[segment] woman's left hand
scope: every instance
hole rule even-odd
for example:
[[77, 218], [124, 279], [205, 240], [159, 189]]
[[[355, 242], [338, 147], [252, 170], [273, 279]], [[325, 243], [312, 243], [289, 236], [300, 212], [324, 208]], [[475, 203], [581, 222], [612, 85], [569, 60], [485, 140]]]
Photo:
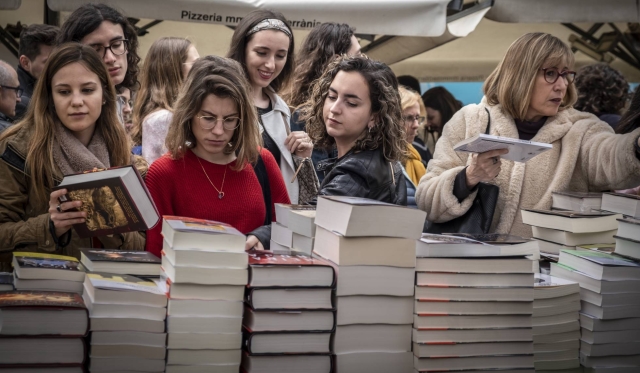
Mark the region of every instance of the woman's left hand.
[[285, 145], [291, 153], [304, 158], [310, 157], [313, 149], [313, 144], [310, 138], [305, 131], [294, 131], [289, 134], [285, 140]]
[[245, 247], [245, 251], [247, 251], [253, 249], [260, 250], [264, 250], [264, 248], [262, 244], [255, 235], [248, 235], [246, 240]]

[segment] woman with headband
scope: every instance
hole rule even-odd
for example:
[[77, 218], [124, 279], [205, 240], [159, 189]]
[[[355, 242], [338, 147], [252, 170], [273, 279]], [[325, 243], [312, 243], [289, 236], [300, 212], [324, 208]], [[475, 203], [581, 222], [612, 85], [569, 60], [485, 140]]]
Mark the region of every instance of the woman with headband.
[[294, 155], [303, 158], [310, 157], [313, 145], [308, 135], [302, 131], [290, 131], [289, 123], [291, 114], [288, 106], [277, 93], [282, 88], [286, 87], [294, 69], [294, 41], [292, 32], [281, 13], [265, 10], [257, 10], [244, 17], [235, 30], [227, 57], [238, 61], [242, 66], [251, 86], [251, 96], [258, 113], [258, 124], [265, 148], [270, 151], [276, 160], [286, 184], [291, 203], [307, 202], [299, 200], [300, 185], [296, 177], [296, 168], [294, 164]]

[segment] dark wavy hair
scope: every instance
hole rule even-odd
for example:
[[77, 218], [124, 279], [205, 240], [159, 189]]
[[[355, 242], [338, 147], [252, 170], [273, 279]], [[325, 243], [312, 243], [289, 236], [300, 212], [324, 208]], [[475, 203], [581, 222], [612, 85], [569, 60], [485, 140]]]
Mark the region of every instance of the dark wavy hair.
[[54, 46], [60, 30], [58, 27], [50, 25], [40, 24], [33, 24], [23, 29], [20, 34], [19, 49], [19, 56], [24, 55], [32, 61], [40, 54], [40, 48], [42, 45], [49, 46]]
[[591, 113], [597, 116], [604, 114], [619, 114], [624, 107], [629, 93], [629, 84], [622, 74], [617, 70], [604, 63], [583, 66], [577, 72], [575, 82], [575, 86], [578, 93], [578, 97], [574, 107], [575, 109]]
[[296, 61], [296, 67], [293, 78], [291, 82], [290, 89], [283, 95], [283, 99], [292, 107], [297, 107], [305, 102], [309, 98], [312, 83], [321, 76], [329, 61], [337, 55], [346, 54], [351, 47], [351, 37], [355, 34], [355, 29], [346, 24], [327, 22], [313, 28], [299, 49]]
[[324, 104], [328, 94], [330, 86], [339, 71], [360, 73], [367, 82], [371, 104], [371, 111], [375, 118], [375, 125], [370, 131], [366, 131], [366, 137], [357, 140], [353, 148], [356, 151], [374, 150], [382, 147], [383, 153], [387, 161], [403, 161], [407, 154], [407, 146], [402, 115], [401, 101], [398, 91], [398, 83], [395, 75], [387, 65], [381, 62], [372, 60], [363, 55], [350, 57], [344, 55], [336, 57], [328, 66], [320, 78], [313, 83], [309, 99], [301, 107], [301, 121], [308, 123], [306, 129], [316, 147], [329, 151], [335, 146], [335, 139], [327, 133], [323, 115]]
[[615, 132], [620, 134], [624, 134], [629, 133], [640, 127], [640, 85], [635, 91], [628, 110], [624, 113], [616, 127]]
[[[438, 87], [434, 87], [426, 91], [422, 96], [424, 106], [439, 111], [441, 116], [441, 121], [442, 127], [450, 120], [456, 112], [462, 108], [462, 103], [455, 98], [446, 88], [439, 86]], [[438, 131], [441, 134], [442, 128]]]
[[294, 53], [294, 37], [288, 22], [282, 13], [269, 10], [258, 9], [250, 13], [239, 22], [232, 37], [229, 50], [226, 57], [234, 60], [240, 63], [243, 68], [245, 75], [249, 77], [248, 71], [246, 65], [246, 49], [247, 45], [255, 34], [247, 36], [248, 32], [256, 25], [266, 19], [277, 19], [283, 22], [288, 26], [291, 33], [290, 41], [285, 64], [279, 75], [271, 82], [270, 86], [277, 92], [283, 87], [287, 86], [294, 70], [294, 62], [295, 58]]
[[70, 15], [62, 26], [57, 40], [57, 44], [61, 44], [67, 42], [79, 42], [87, 35], [93, 32], [101, 25], [103, 21], [109, 21], [122, 27], [124, 34], [124, 38], [128, 40], [127, 65], [127, 71], [123, 81], [117, 88], [121, 86], [126, 88], [137, 89], [140, 57], [137, 54], [139, 45], [136, 31], [124, 15], [114, 8], [104, 4], [84, 4], [78, 8]]

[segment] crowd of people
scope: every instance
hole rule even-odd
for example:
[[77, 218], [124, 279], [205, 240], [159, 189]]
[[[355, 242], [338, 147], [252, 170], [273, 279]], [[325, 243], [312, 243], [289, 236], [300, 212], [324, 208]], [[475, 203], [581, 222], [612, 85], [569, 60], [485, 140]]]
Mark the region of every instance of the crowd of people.
[[[64, 176], [96, 168], [134, 165], [143, 177], [159, 213], [228, 222], [247, 235], [246, 248], [269, 249], [271, 223], [275, 218], [274, 203], [315, 204], [319, 195], [340, 195], [360, 197], [426, 210], [428, 221], [447, 222], [468, 212], [481, 181], [501, 187], [491, 231], [531, 237], [531, 230], [520, 221], [520, 208], [550, 208], [553, 191], [634, 190], [640, 183], [640, 95], [636, 93], [628, 106], [629, 85], [621, 74], [603, 63], [574, 71], [574, 52], [558, 38], [544, 33], [529, 33], [515, 41], [484, 85], [482, 103], [464, 106], [441, 86], [422, 93], [417, 79], [397, 78], [387, 65], [363, 56], [352, 26], [326, 22], [313, 29], [295, 53], [294, 35], [283, 14], [261, 9], [246, 15], [235, 28], [227, 56], [200, 56], [195, 45], [185, 38], [164, 37], [154, 41], [141, 65], [136, 31], [123, 14], [104, 4], [86, 4], [74, 11], [60, 28], [46, 25], [28, 25], [21, 34], [18, 70], [0, 60], [0, 219], [0, 270], [7, 270], [13, 249], [59, 253], [79, 257], [79, 248], [94, 247], [146, 250], [158, 254], [163, 246], [159, 225], [148, 231], [84, 239], [79, 237], [71, 227], [86, 220], [79, 201], [59, 202], [67, 190], [53, 190]], [[457, 141], [483, 133], [553, 144], [553, 149], [524, 164], [501, 159], [505, 149], [470, 155], [452, 150]]]

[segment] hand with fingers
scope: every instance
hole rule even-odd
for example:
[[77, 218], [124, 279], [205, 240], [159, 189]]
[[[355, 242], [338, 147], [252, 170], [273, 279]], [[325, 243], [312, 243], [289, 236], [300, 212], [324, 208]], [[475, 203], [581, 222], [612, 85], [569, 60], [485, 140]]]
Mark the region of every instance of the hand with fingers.
[[262, 244], [255, 235], [248, 235], [246, 240], [245, 247], [245, 251], [248, 251], [253, 249], [258, 250], [264, 250], [264, 248]]
[[60, 237], [70, 229], [72, 225], [85, 222], [86, 216], [86, 212], [78, 211], [68, 211], [76, 209], [82, 205], [82, 201], [72, 201], [60, 203], [59, 198], [68, 193], [66, 189], [61, 189], [50, 193], [49, 209], [50, 219], [53, 223], [55, 228], [56, 236]]
[[467, 187], [471, 190], [480, 182], [490, 182], [500, 173], [501, 165], [500, 156], [508, 153], [508, 149], [498, 149], [478, 154], [473, 154], [471, 164], [466, 168]]
[[310, 138], [305, 131], [294, 131], [289, 134], [285, 140], [285, 145], [291, 153], [304, 158], [310, 157], [313, 149], [313, 144]]

